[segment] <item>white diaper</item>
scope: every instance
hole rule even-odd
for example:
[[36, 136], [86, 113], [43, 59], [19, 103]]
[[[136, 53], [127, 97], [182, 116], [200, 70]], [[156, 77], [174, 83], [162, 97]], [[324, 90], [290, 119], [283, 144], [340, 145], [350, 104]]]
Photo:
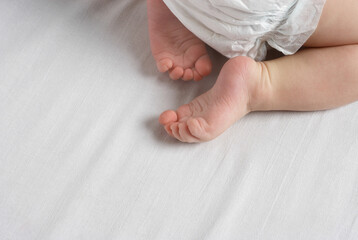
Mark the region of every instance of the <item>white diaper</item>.
[[316, 29], [326, 0], [163, 0], [169, 8], [186, 27], [210, 46], [227, 57], [231, 58], [237, 56], [248, 56], [256, 60], [264, 60], [267, 50], [267, 44], [287, 55], [293, 54], [300, 49]]

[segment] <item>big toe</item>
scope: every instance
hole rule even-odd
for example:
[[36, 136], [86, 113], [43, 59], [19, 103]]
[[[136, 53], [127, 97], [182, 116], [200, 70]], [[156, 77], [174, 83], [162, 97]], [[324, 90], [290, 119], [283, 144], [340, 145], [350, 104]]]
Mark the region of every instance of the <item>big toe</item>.
[[168, 110], [164, 112], [160, 115], [159, 119], [159, 123], [163, 125], [166, 125], [172, 122], [176, 122], [178, 119], [177, 113], [176, 112], [171, 110]]
[[205, 55], [201, 57], [196, 61], [195, 66], [196, 71], [202, 76], [206, 76], [210, 74], [212, 70], [212, 63], [209, 56], [206, 53]]

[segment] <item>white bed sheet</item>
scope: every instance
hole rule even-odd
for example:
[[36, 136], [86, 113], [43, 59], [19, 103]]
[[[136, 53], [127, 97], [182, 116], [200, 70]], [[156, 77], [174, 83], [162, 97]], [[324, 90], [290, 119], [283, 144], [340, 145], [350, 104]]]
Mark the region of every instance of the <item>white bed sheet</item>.
[[158, 73], [150, 53], [146, 17], [146, 4], [144, 0], [14, 0], [10, 1], [0, 0], [0, 239], [90, 239], [203, 239], [207, 240], [230, 239], [291, 239], [358, 240], [358, 103], [329, 111], [302, 113], [279, 112], [249, 114], [216, 140], [202, 144], [182, 144], [168, 137], [156, 121], [162, 110], [177, 107], [210, 88], [214, 82], [224, 58], [213, 52], [216, 69], [211, 77], [198, 83], [173, 82], [165, 75]]

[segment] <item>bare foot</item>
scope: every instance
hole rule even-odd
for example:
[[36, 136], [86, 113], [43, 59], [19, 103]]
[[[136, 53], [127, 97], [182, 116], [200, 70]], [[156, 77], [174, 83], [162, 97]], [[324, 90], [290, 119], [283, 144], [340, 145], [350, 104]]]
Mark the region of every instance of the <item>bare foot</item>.
[[193, 79], [197, 81], [210, 74], [212, 67], [212, 65], [204, 43], [192, 33], [175, 17], [162, 0], [147, 0], [148, 16], [149, 29], [152, 53], [157, 63], [158, 71], [163, 72], [168, 71], [171, 78], [175, 80], [182, 78], [182, 79], [187, 81]]
[[179, 107], [177, 111], [168, 110], [161, 114], [159, 121], [165, 128], [168, 134], [183, 142], [201, 142], [211, 140], [221, 134], [235, 122], [252, 110], [257, 109], [257, 99], [264, 93], [262, 86], [265, 86], [268, 77], [268, 73], [265, 64], [256, 62], [249, 58], [245, 57], [238, 57], [228, 61], [223, 67], [214, 87], [188, 104]]

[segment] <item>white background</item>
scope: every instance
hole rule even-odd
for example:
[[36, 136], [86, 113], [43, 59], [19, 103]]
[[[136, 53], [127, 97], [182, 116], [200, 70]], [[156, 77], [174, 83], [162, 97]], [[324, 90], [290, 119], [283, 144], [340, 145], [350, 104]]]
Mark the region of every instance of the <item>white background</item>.
[[123, 240], [140, 239], [203, 239], [207, 240], [230, 239], [302, 239], [327, 240], [358, 239], [358, 103], [329, 111], [301, 113], [279, 112], [250, 114], [238, 122], [220, 137], [208, 143], [200, 144], [182, 144], [168, 137], [157, 122], [158, 115], [164, 110], [177, 107], [209, 89], [214, 82], [224, 58], [212, 52], [216, 68], [212, 76], [198, 83], [188, 83], [170, 80], [167, 75], [158, 73], [150, 53], [146, 15], [146, 2], [142, 0], [31, 0], [0, 0], [0, 239], [119, 239]]

